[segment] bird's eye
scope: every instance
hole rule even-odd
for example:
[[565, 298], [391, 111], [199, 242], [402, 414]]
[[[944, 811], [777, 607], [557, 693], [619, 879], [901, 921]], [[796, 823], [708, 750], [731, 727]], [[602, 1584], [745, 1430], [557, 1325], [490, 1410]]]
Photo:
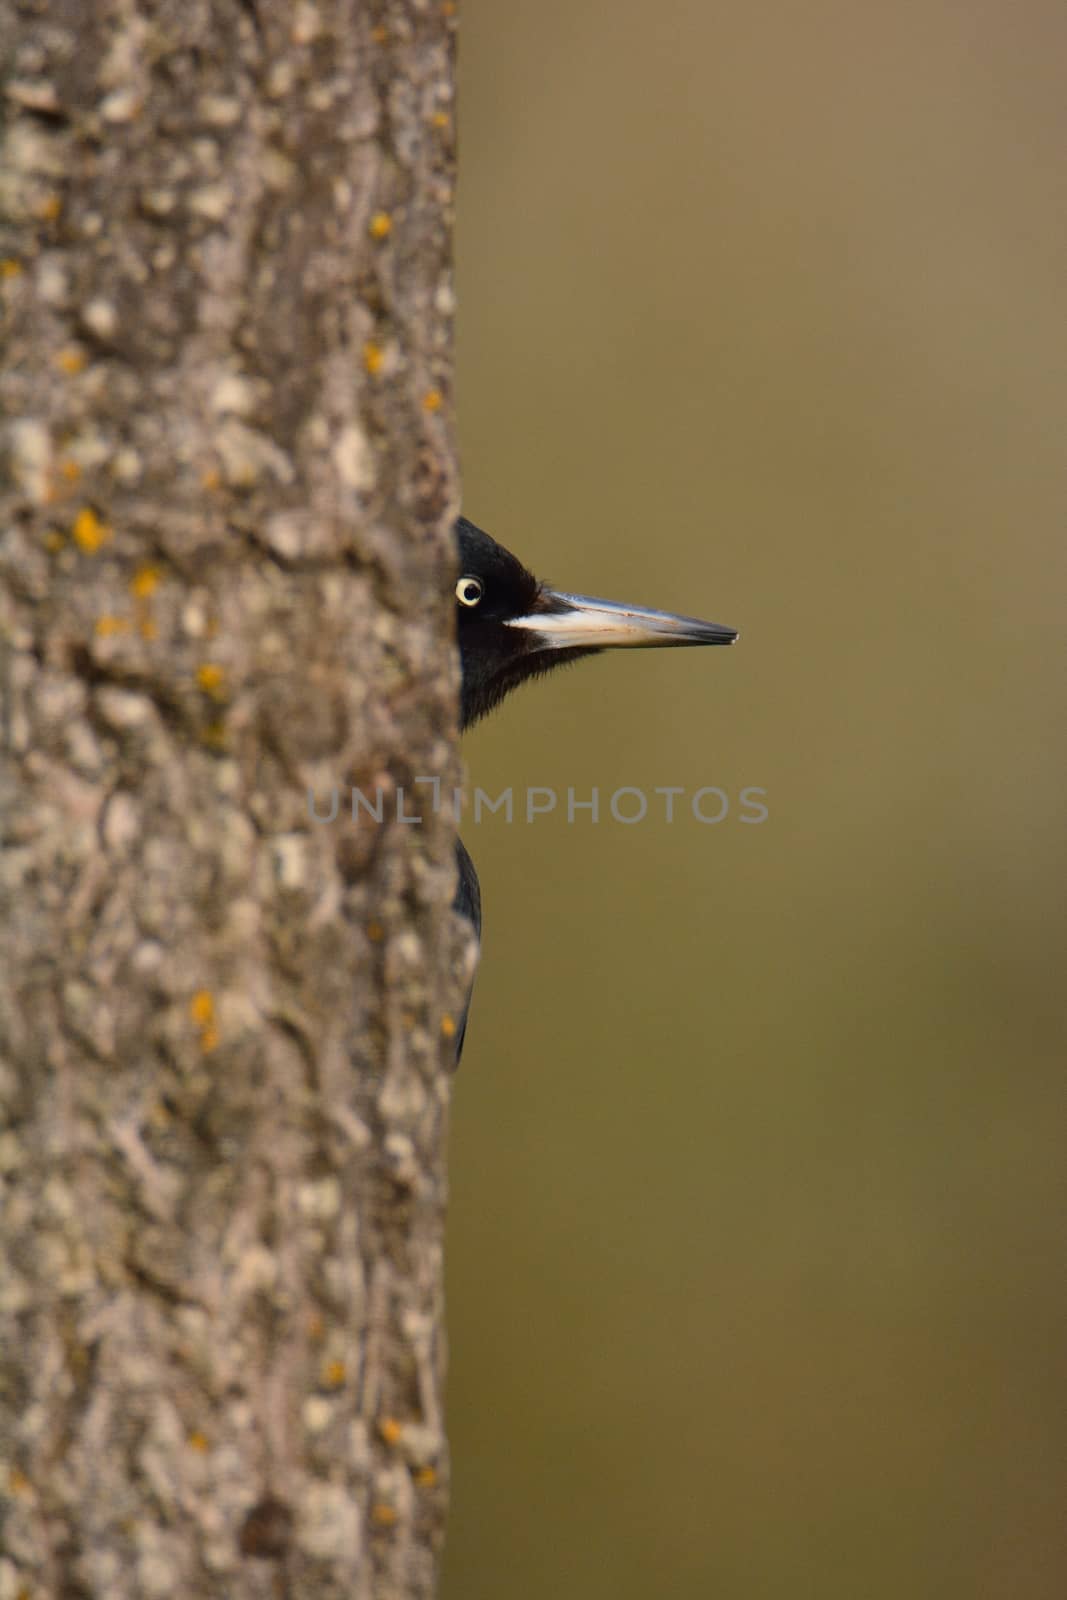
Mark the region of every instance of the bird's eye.
[[456, 595], [461, 605], [469, 607], [476, 606], [482, 597], [484, 590], [483, 582], [475, 576], [462, 576], [456, 584]]

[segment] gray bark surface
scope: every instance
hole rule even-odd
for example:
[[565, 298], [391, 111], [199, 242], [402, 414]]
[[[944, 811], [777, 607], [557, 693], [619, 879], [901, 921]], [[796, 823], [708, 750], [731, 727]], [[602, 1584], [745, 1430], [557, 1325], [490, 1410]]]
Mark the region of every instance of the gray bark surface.
[[[451, 906], [453, 823], [415, 778], [454, 775], [456, 718], [450, 526], [458, 501], [450, 416], [454, 7], [347, 0], [0, 0], [0, 326], [0, 784], [0, 1597], [428, 1596], [434, 1593], [448, 1482], [442, 1413], [444, 1153], [455, 1015], [471, 954]], [[383, 824], [348, 817], [351, 788], [384, 796]]]

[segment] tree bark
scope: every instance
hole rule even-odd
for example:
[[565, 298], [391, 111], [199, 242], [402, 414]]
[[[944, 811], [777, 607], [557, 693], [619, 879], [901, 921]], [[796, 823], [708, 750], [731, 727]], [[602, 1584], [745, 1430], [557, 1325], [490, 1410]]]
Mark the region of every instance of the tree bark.
[[[452, 6], [399, 0], [0, 0], [0, 281], [4, 334], [0, 549], [3, 953], [0, 971], [0, 1597], [427, 1596], [434, 1592], [448, 1481], [441, 1394], [444, 1144], [456, 1013], [470, 952], [451, 907], [453, 821], [417, 777], [454, 774], [456, 718], [450, 528], [458, 500], [451, 421]], [[352, 788], [382, 802], [382, 824], [349, 815]]]

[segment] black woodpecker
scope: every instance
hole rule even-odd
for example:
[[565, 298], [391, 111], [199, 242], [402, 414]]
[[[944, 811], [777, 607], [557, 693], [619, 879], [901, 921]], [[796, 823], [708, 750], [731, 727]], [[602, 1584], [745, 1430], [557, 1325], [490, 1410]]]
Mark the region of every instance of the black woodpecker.
[[[511, 689], [560, 665], [611, 648], [733, 644], [739, 635], [734, 629], [688, 617], [555, 590], [531, 574], [517, 558], [463, 516], [456, 523], [460, 573], [455, 587], [458, 642], [461, 660], [461, 727], [465, 729], [494, 708]], [[453, 907], [473, 923], [476, 933], [481, 936], [481, 905], [479, 883], [473, 861], [461, 841], [457, 841], [458, 886]], [[457, 1063], [462, 1050], [470, 999], [468, 995], [457, 1038]]]

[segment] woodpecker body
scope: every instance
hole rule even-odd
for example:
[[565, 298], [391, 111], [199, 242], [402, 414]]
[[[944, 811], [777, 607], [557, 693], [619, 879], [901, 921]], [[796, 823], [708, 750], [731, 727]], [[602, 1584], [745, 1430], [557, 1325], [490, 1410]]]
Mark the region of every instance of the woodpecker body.
[[[608, 648], [732, 644], [738, 636], [733, 629], [691, 618], [558, 591], [537, 579], [508, 551], [462, 516], [455, 526], [461, 569], [456, 585], [457, 635], [461, 658], [461, 725], [464, 729], [493, 709], [513, 688], [558, 666]], [[473, 862], [461, 841], [457, 841], [458, 884], [454, 908], [471, 921], [481, 937], [481, 892]], [[457, 1040], [457, 1061], [462, 1050], [470, 999], [469, 994]]]

